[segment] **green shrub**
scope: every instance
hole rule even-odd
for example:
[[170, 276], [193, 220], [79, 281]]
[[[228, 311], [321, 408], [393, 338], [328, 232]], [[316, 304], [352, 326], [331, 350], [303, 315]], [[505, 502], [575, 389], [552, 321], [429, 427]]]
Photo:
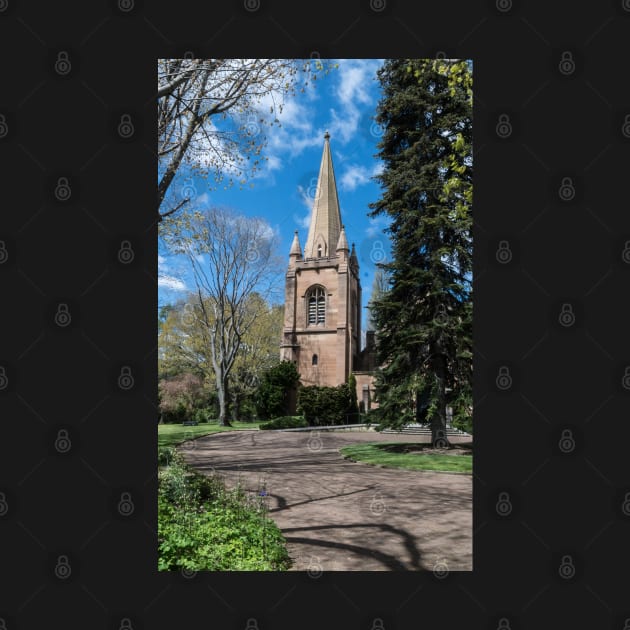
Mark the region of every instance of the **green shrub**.
[[290, 361], [282, 361], [264, 373], [257, 391], [256, 400], [256, 408], [259, 418], [266, 419], [282, 416], [289, 412], [291, 393], [298, 385], [300, 376], [294, 363]]
[[285, 570], [291, 565], [282, 534], [276, 525], [268, 518], [261, 497], [257, 500], [249, 499], [241, 489], [226, 490], [219, 477], [206, 477], [190, 470], [181, 461], [180, 456], [175, 456], [169, 467], [160, 471], [158, 493], [158, 570], [177, 570], [181, 569], [219, 571]]
[[272, 430], [292, 428], [304, 428], [309, 426], [306, 420], [300, 416], [283, 416], [259, 425], [259, 429], [264, 430]]
[[158, 466], [166, 466], [170, 465], [172, 461], [176, 454], [176, 449], [173, 447], [158, 447]]
[[298, 395], [297, 411], [303, 415], [309, 426], [318, 426], [346, 424], [348, 420], [355, 421], [357, 414], [357, 409], [353, 405], [352, 395], [348, 384], [343, 384], [336, 387], [309, 386], [300, 388]]
[[202, 423], [206, 423], [211, 421], [211, 411], [206, 408], [200, 408], [193, 411], [190, 419], [195, 420], [198, 424]]

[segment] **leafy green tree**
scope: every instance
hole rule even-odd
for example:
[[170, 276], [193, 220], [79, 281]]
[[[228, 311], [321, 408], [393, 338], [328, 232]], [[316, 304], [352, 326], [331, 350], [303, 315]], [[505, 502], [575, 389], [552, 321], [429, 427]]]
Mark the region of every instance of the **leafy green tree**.
[[278, 360], [278, 350], [281, 339], [284, 316], [284, 306], [280, 304], [270, 305], [259, 293], [253, 293], [247, 301], [246, 308], [254, 314], [254, 320], [251, 326], [243, 336], [243, 341], [230, 373], [229, 388], [232, 421], [250, 419], [256, 414], [258, 398], [257, 393], [265, 372], [274, 366]]
[[189, 262], [196, 287], [196, 300], [191, 314], [200, 337], [203, 357], [212, 366], [219, 406], [219, 421], [222, 426], [231, 426], [228, 417], [230, 376], [238, 356], [244, 347], [245, 336], [253, 330], [258, 314], [257, 310], [250, 307], [255, 294], [273, 295], [283, 263], [276, 254], [277, 242], [273, 231], [264, 219], [241, 216], [226, 210], [210, 209], [193, 217], [188, 230], [170, 236], [168, 245], [171, 252], [185, 255]]
[[386, 215], [391, 220], [386, 230], [392, 240], [392, 260], [382, 265], [390, 280], [390, 289], [371, 305], [378, 333], [377, 350], [382, 369], [378, 372], [375, 384], [380, 425], [398, 427], [415, 420], [420, 400], [426, 399], [426, 416], [431, 424], [433, 444], [446, 444], [446, 405], [452, 404], [456, 421], [471, 413], [472, 349], [472, 112], [472, 70], [467, 60], [387, 60], [378, 74], [383, 93], [375, 118], [385, 131], [378, 146], [385, 170], [377, 177], [384, 189], [381, 198], [371, 205], [371, 216]]
[[[253, 293], [245, 302], [244, 308], [254, 320], [251, 326], [244, 334], [231, 371], [228, 376], [228, 384], [225, 389], [227, 413], [233, 420], [253, 417], [256, 407], [257, 390], [264, 372], [276, 363], [283, 319], [283, 305], [270, 305], [257, 293]], [[218, 416], [213, 407], [219, 403], [210, 346], [207, 342], [205, 322], [198, 295], [190, 294], [187, 298], [171, 305], [159, 331], [158, 342], [158, 371], [160, 382], [185, 374], [193, 374], [203, 378], [208, 401], [211, 405], [213, 418]], [[210, 317], [211, 303], [208, 299], [205, 309]]]
[[281, 361], [266, 371], [263, 375], [257, 391], [256, 404], [258, 414], [261, 419], [270, 419], [288, 415], [292, 392], [298, 387], [300, 376], [294, 363], [290, 361]]

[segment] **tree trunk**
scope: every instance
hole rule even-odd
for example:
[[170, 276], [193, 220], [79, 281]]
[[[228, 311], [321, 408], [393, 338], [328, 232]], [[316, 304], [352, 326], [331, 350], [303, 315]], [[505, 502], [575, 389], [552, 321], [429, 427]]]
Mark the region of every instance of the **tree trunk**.
[[432, 444], [433, 448], [446, 448], [450, 447], [446, 430], [446, 394], [445, 390], [446, 376], [446, 357], [442, 354], [437, 354], [434, 359], [435, 373], [437, 381], [437, 412], [432, 417], [431, 422]]
[[223, 372], [219, 369], [216, 374], [217, 392], [219, 407], [219, 425], [228, 427], [232, 426], [229, 421], [227, 410], [228, 405], [227, 402], [228, 391], [227, 378], [220, 372]]

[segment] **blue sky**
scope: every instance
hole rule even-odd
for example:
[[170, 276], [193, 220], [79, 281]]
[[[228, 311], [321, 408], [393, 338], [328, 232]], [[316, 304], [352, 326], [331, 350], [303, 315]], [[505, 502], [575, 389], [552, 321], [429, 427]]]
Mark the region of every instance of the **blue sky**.
[[[363, 300], [363, 330], [365, 330], [367, 312], [365, 308], [370, 295], [376, 262], [389, 255], [389, 241], [383, 230], [385, 218], [370, 219], [368, 203], [378, 200], [381, 188], [372, 178], [381, 169], [381, 162], [374, 156], [381, 131], [373, 119], [380, 94], [376, 73], [383, 60], [337, 60], [338, 67], [325, 76], [318, 76], [316, 84], [286, 101], [282, 112], [278, 117], [282, 125], [264, 129], [268, 144], [262, 151], [267, 160], [246, 187], [210, 188], [204, 179], [192, 177], [185, 180], [198, 208], [224, 207], [243, 215], [264, 218], [279, 239], [279, 254], [287, 262], [294, 231], [298, 230], [301, 246], [305, 244], [324, 141], [324, 134], [328, 129], [342, 217], [349, 243], [354, 242], [359, 260]], [[170, 255], [160, 242], [158, 262], [158, 306], [177, 301], [196, 286], [184, 259]], [[271, 301], [283, 301], [285, 267], [278, 276], [278, 291]]]

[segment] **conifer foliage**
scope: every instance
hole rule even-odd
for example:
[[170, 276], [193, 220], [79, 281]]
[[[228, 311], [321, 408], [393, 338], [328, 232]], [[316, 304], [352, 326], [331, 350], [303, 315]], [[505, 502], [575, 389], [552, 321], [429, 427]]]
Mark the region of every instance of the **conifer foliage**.
[[456, 424], [470, 424], [472, 409], [472, 71], [470, 62], [458, 60], [398, 60], [387, 60], [378, 73], [383, 95], [377, 109], [376, 121], [384, 131], [378, 147], [385, 168], [378, 177], [383, 189], [381, 198], [372, 204], [370, 216], [385, 215], [389, 220], [388, 232], [392, 243], [392, 259], [382, 265], [389, 277], [389, 290], [372, 303], [372, 310], [377, 330], [377, 349], [381, 368], [375, 381], [380, 426], [399, 427], [409, 422], [426, 421], [431, 422], [433, 445], [446, 446], [446, 405], [452, 405]]

